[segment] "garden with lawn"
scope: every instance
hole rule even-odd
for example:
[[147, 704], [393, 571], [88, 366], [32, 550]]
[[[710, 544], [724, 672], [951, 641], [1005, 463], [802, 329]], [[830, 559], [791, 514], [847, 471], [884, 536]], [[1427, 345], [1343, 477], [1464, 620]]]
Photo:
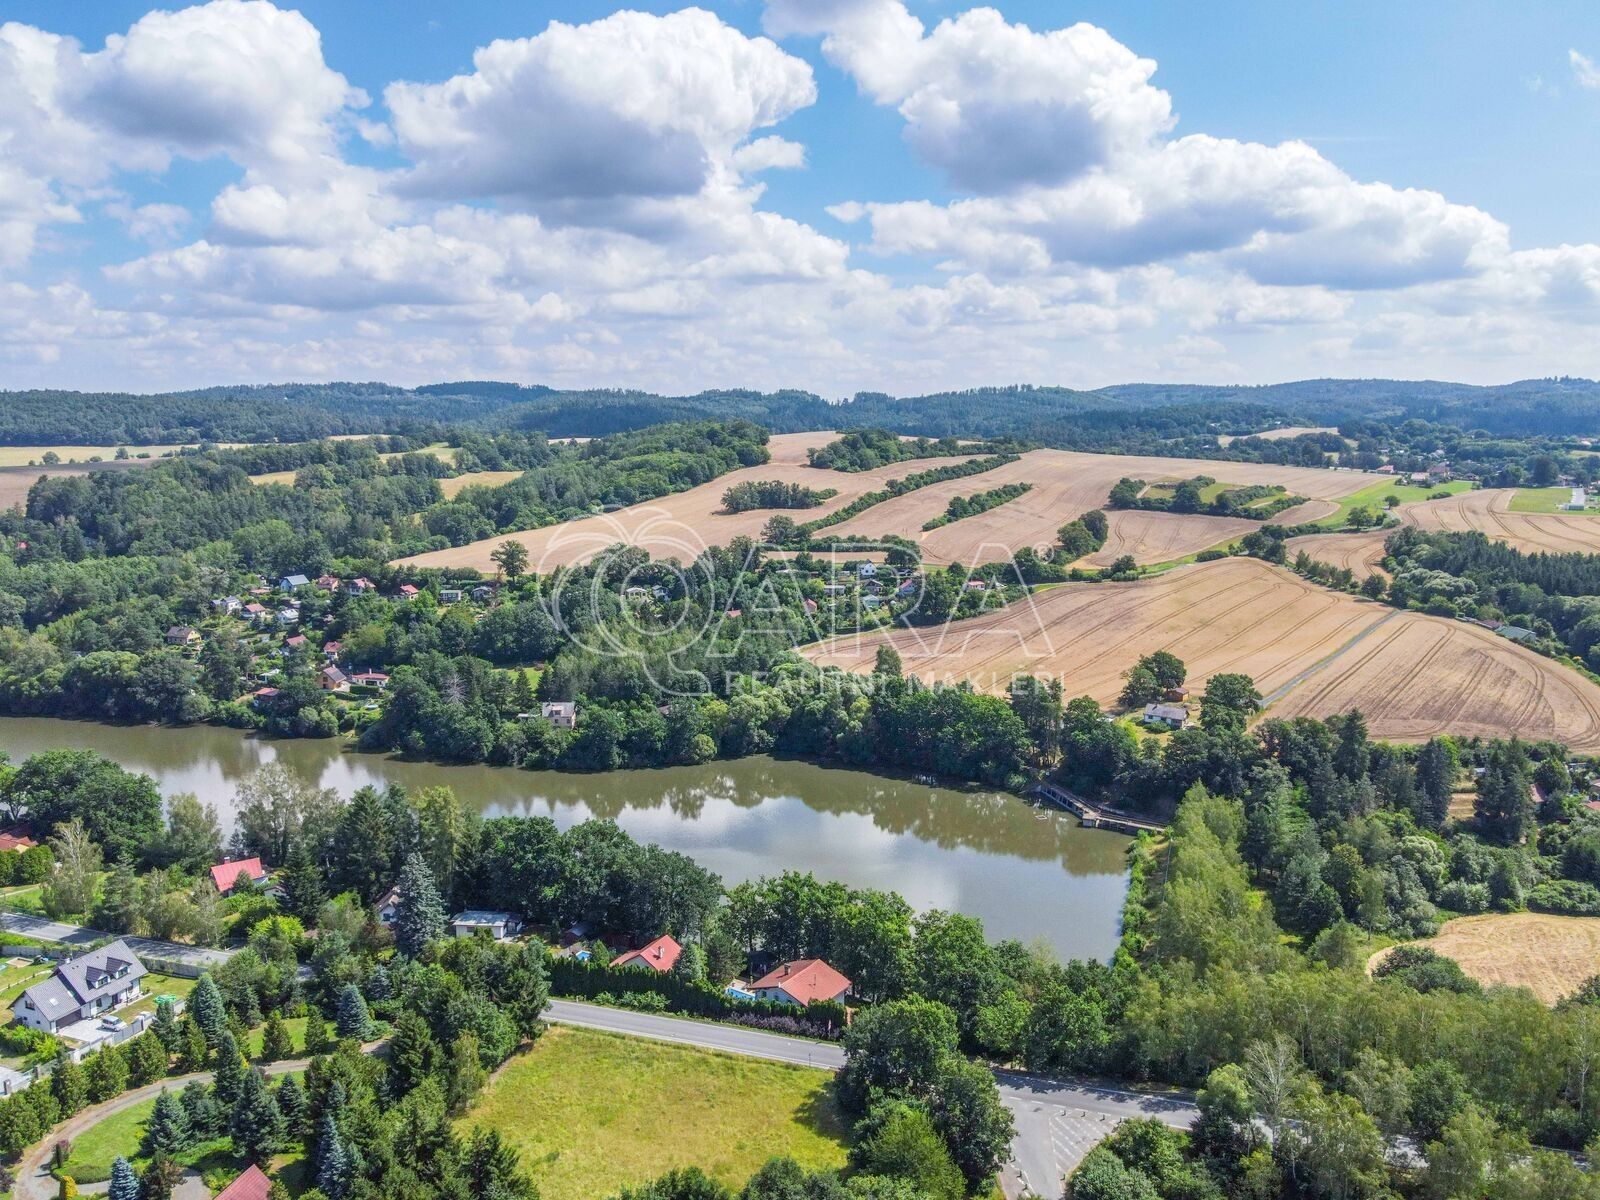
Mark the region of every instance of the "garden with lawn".
[[830, 1072], [577, 1028], [554, 1026], [497, 1072], [477, 1105], [458, 1123], [463, 1135], [475, 1126], [496, 1130], [521, 1156], [544, 1200], [588, 1200], [648, 1181], [675, 1167], [696, 1165], [726, 1185], [738, 1187], [772, 1156], [789, 1156], [809, 1169], [840, 1168], [846, 1163], [847, 1127], [834, 1102]]

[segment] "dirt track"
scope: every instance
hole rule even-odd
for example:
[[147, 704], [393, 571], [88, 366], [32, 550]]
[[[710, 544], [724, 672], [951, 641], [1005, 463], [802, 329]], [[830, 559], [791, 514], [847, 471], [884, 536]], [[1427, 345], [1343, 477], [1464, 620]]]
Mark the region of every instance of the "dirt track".
[[1047, 590], [1009, 609], [939, 627], [844, 639], [806, 651], [815, 661], [859, 671], [871, 670], [878, 645], [889, 640], [900, 653], [906, 670], [929, 680], [968, 681], [981, 690], [1000, 693], [1017, 672], [1060, 677], [1068, 696], [1088, 694], [1105, 704], [1114, 701], [1135, 658], [1157, 649], [1169, 649], [1188, 664], [1191, 690], [1217, 672], [1251, 674], [1263, 695], [1288, 688], [1270, 710], [1274, 716], [1327, 715], [1358, 707], [1367, 715], [1374, 736], [1417, 741], [1443, 729], [1562, 740], [1581, 753], [1600, 751], [1600, 688], [1565, 668], [1473, 626], [1393, 609], [1321, 588], [1254, 559], [1232, 558], [1171, 571], [1153, 579], [1124, 584], [1068, 585]]

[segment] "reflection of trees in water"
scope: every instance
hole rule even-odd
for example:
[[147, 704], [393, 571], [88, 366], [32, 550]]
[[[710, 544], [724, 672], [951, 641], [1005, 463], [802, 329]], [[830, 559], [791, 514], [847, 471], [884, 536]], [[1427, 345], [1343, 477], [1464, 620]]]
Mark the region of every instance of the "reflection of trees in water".
[[729, 805], [744, 811], [778, 799], [797, 801], [816, 813], [868, 818], [877, 830], [930, 843], [950, 852], [963, 849], [1036, 861], [1057, 861], [1072, 875], [1121, 873], [1126, 838], [1106, 832], [1081, 829], [1071, 816], [1036, 809], [1007, 794], [936, 787], [832, 765], [757, 757], [699, 765], [581, 775], [479, 766], [450, 766], [351, 752], [336, 740], [267, 740], [216, 727], [123, 727], [48, 719], [0, 718], [0, 744], [24, 753], [59, 746], [92, 747], [130, 769], [153, 774], [169, 793], [216, 779], [201, 795], [226, 815], [232, 813], [238, 783], [274, 759], [308, 780], [348, 795], [364, 783], [452, 787], [463, 800], [487, 812], [578, 819], [587, 814], [617, 820], [630, 811], [666, 810], [687, 823], [703, 818], [708, 806]]

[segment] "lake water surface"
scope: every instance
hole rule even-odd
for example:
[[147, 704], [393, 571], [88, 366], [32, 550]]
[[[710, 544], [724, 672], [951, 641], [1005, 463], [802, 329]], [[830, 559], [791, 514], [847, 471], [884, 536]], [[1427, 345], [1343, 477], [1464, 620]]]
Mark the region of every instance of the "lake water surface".
[[897, 891], [915, 907], [954, 910], [981, 918], [991, 938], [1042, 940], [1065, 957], [1109, 957], [1115, 947], [1125, 883], [1125, 836], [1082, 828], [1072, 816], [1036, 809], [1008, 794], [947, 788], [812, 763], [759, 757], [695, 766], [584, 775], [406, 761], [345, 750], [337, 740], [267, 740], [220, 727], [126, 727], [43, 718], [0, 717], [0, 747], [16, 762], [46, 748], [87, 748], [156, 779], [164, 794], [191, 791], [215, 805], [225, 825], [230, 824], [237, 784], [260, 766], [275, 761], [346, 796], [362, 785], [447, 786], [486, 815], [546, 815], [563, 828], [590, 817], [613, 818], [638, 840], [685, 852], [730, 883], [791, 869], [811, 871], [821, 878]]

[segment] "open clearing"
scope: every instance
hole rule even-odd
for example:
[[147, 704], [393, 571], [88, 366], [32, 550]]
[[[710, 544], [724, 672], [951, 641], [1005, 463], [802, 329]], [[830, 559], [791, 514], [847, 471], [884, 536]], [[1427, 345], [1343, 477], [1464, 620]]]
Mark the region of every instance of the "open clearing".
[[1288, 572], [1253, 559], [1232, 558], [1180, 568], [1153, 578], [1128, 583], [1064, 585], [1047, 589], [1002, 610], [940, 626], [839, 638], [806, 649], [812, 660], [861, 672], [871, 671], [879, 644], [893, 643], [908, 671], [931, 681], [969, 681], [980, 690], [999, 694], [1018, 673], [1059, 677], [1068, 696], [1087, 695], [1108, 704], [1120, 694], [1124, 674], [1139, 656], [1163, 648], [1186, 661], [1192, 692], [1219, 671], [1252, 675], [1275, 716], [1326, 715], [1361, 708], [1375, 736], [1400, 741], [1421, 740], [1441, 731], [1560, 740], [1582, 754], [1600, 751], [1600, 687], [1564, 667], [1469, 624], [1407, 613], [1314, 585]]
[[1246, 435], [1219, 435], [1218, 442], [1224, 447], [1243, 437], [1252, 437], [1269, 441], [1284, 440], [1307, 434], [1326, 433], [1338, 433], [1337, 429], [1333, 427], [1292, 426], [1268, 430]]
[[452, 500], [465, 488], [475, 486], [498, 487], [520, 478], [525, 473], [519, 470], [493, 471], [486, 470], [466, 473], [452, 478], [440, 479], [439, 484], [446, 500]]
[[475, 1126], [494, 1128], [518, 1152], [545, 1200], [592, 1200], [645, 1182], [677, 1167], [697, 1165], [723, 1184], [738, 1188], [771, 1156], [789, 1156], [811, 1169], [842, 1167], [846, 1156], [844, 1124], [833, 1103], [828, 1072], [570, 1027], [554, 1027], [497, 1073], [479, 1103], [459, 1122], [463, 1133]]
[[[1179, 479], [1205, 473], [1227, 482], [1281, 484], [1294, 493], [1329, 502], [1372, 485], [1374, 477], [1363, 473], [1268, 465], [1038, 450], [989, 472], [936, 484], [886, 501], [818, 534], [872, 537], [894, 534], [916, 541], [931, 564], [997, 561], [1023, 546], [1049, 549], [1059, 527], [1090, 509], [1103, 507], [1113, 485], [1121, 478]], [[836, 433], [777, 434], [769, 442], [770, 464], [736, 471], [688, 491], [610, 513], [416, 556], [402, 561], [416, 567], [492, 570], [491, 551], [510, 536], [528, 547], [532, 571], [582, 563], [619, 541], [644, 547], [655, 557], [690, 561], [704, 549], [743, 536], [755, 538], [778, 509], [722, 514], [721, 497], [728, 488], [742, 481], [776, 480], [838, 490], [840, 494], [816, 508], [784, 511], [799, 522], [832, 513], [885, 482], [962, 459], [909, 460], [859, 473], [823, 471], [807, 466], [805, 450], [834, 440]], [[1206, 549], [1257, 526], [1244, 520], [1192, 516], [1134, 524], [1117, 518], [1164, 514], [1113, 514], [1113, 523], [1126, 525], [1117, 542], [1140, 563], [1164, 562]], [[1013, 482], [1031, 482], [1033, 490], [1001, 506], [926, 533], [921, 526], [943, 513], [950, 499], [992, 490]]]
[[[1437, 936], [1418, 943], [1458, 962], [1467, 975], [1483, 984], [1528, 987], [1543, 1003], [1552, 1004], [1573, 993], [1586, 979], [1600, 971], [1600, 918], [1522, 912], [1461, 917], [1445, 923]], [[1387, 952], [1386, 948], [1368, 961], [1370, 971]]]

